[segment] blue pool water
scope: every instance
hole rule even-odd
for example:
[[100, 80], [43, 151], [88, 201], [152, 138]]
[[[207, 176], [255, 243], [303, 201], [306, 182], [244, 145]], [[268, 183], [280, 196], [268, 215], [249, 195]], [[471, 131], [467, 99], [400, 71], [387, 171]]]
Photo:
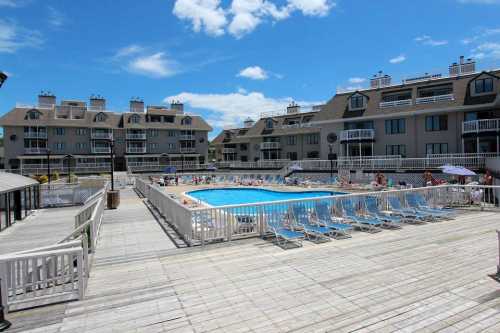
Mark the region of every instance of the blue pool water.
[[313, 198], [317, 197], [332, 196], [342, 194], [341, 192], [323, 191], [282, 192], [263, 189], [241, 188], [225, 188], [221, 189], [213, 189], [197, 190], [186, 193], [196, 199], [204, 202], [212, 206], [219, 206], [256, 203], [265, 202], [270, 202], [287, 200]]

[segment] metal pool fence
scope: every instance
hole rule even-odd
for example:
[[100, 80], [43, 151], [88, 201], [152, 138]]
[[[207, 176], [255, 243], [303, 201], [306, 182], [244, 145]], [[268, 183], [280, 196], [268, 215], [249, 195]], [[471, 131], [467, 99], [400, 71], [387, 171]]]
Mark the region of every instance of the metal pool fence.
[[[182, 204], [179, 199], [165, 192], [164, 188], [149, 184], [142, 179], [136, 178], [136, 187], [165, 218], [170, 223], [175, 227], [186, 242], [190, 245], [202, 245], [213, 242], [228, 241], [249, 237], [264, 236], [268, 229], [268, 221], [279, 219], [287, 219], [292, 205], [299, 204], [304, 205], [308, 211], [312, 212], [318, 202], [326, 202], [338, 216], [342, 216], [338, 204], [343, 200], [353, 200], [361, 203], [366, 196], [376, 197], [380, 210], [389, 210], [387, 197], [398, 197], [404, 207], [408, 207], [404, 194], [414, 192], [421, 193], [430, 205], [481, 209], [498, 209], [498, 201], [500, 197], [500, 186], [461, 185], [448, 185], [409, 189], [345, 194], [334, 196], [248, 204], [201, 208], [190, 208]], [[361, 204], [358, 209], [364, 209]]]

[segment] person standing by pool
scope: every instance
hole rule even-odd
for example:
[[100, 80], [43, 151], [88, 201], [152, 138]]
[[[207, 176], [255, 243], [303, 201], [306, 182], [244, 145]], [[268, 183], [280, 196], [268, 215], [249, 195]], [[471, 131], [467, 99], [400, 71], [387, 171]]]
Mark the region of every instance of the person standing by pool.
[[[485, 201], [489, 203], [493, 203], [496, 204], [496, 199], [494, 195], [493, 188], [486, 188], [485, 191]], [[483, 177], [482, 184], [486, 186], [492, 186], [493, 184], [493, 177], [491, 174], [490, 170], [486, 170], [486, 172], [484, 176]]]

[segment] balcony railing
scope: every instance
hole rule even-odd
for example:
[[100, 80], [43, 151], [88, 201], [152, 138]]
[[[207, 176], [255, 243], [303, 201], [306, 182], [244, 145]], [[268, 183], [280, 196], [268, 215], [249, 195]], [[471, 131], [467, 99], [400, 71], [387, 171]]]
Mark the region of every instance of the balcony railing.
[[373, 140], [375, 137], [375, 131], [372, 129], [355, 129], [351, 130], [345, 130], [341, 132], [340, 139], [341, 141], [360, 140]]
[[31, 131], [29, 132], [24, 132], [24, 138], [27, 139], [47, 139], [47, 132], [37, 132]]
[[406, 100], [400, 100], [384, 102], [380, 102], [379, 107], [382, 108], [386, 108], [404, 106], [411, 106], [413, 103], [412, 99], [408, 99]]
[[466, 134], [467, 133], [475, 133], [493, 131], [499, 131], [500, 129], [500, 119], [483, 119], [485, 120], [480, 120], [466, 121], [462, 123], [462, 133]]
[[262, 142], [260, 145], [260, 149], [262, 150], [269, 149], [280, 149], [280, 143], [278, 142]]
[[180, 153], [187, 154], [196, 153], [196, 148], [194, 147], [181, 147], [180, 149]]
[[455, 100], [454, 94], [447, 94], [445, 95], [440, 95], [428, 97], [421, 97], [416, 99], [416, 104], [429, 104], [442, 102], [453, 101]]
[[236, 153], [236, 148], [223, 148], [223, 153], [226, 154], [231, 154]]
[[94, 139], [112, 140], [113, 138], [113, 133], [111, 132], [92, 132], [91, 134], [91, 138]]
[[109, 146], [105, 146], [103, 147], [92, 147], [92, 153], [98, 153], [96, 154], [105, 153], [109, 153], [111, 152], [111, 148]]
[[146, 153], [146, 148], [145, 146], [143, 147], [127, 147], [127, 153]]
[[126, 135], [126, 139], [129, 140], [146, 140], [146, 133], [127, 133]]
[[297, 123], [295, 124], [288, 124], [280, 126], [281, 129], [287, 129], [304, 128], [310, 128], [316, 126], [312, 123]]
[[189, 135], [187, 134], [185, 135], [181, 135], [179, 136], [179, 140], [183, 140], [186, 141], [191, 140], [195, 140], [195, 136], [190, 134]]
[[34, 148], [24, 148], [24, 153], [27, 154], [46, 154], [47, 150], [47, 148], [36, 147]]

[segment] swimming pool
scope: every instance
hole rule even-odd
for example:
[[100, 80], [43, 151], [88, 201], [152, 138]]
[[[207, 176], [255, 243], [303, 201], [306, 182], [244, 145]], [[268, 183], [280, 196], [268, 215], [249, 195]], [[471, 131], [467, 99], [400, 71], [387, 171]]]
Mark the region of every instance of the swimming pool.
[[341, 192], [325, 191], [311, 191], [289, 192], [276, 191], [264, 189], [246, 188], [222, 188], [220, 189], [208, 189], [191, 191], [186, 193], [188, 195], [196, 199], [204, 202], [212, 206], [219, 206], [268, 202], [280, 201], [296, 199], [303, 199], [330, 196], [345, 194]]

